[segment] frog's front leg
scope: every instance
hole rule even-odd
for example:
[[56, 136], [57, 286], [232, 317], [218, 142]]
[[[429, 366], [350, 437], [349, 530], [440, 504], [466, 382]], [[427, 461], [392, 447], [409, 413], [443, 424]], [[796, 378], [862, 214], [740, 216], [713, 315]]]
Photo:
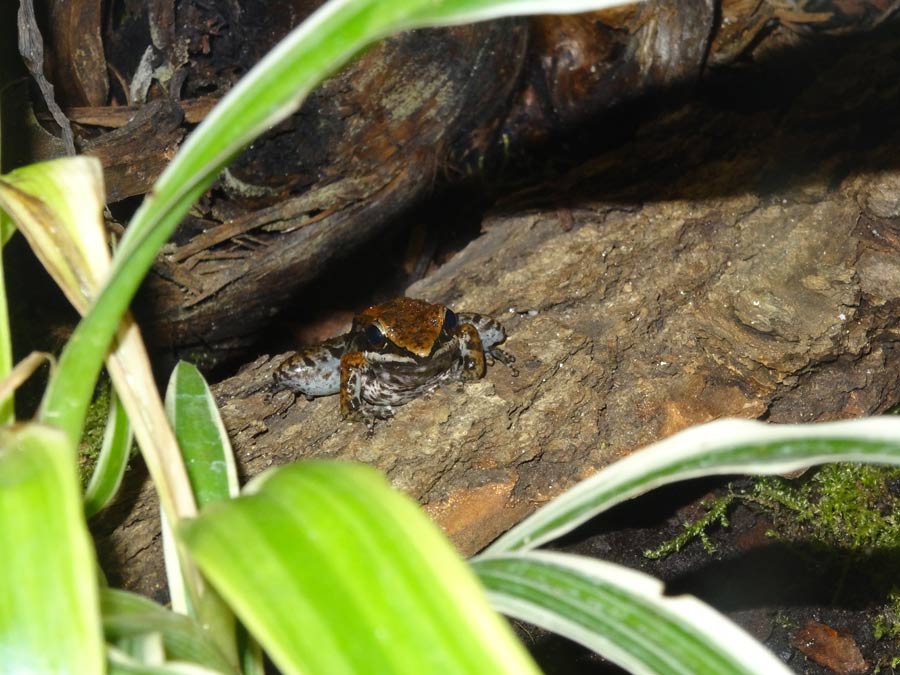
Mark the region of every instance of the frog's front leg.
[[340, 362], [340, 406], [342, 417], [353, 419], [364, 419], [371, 432], [375, 419], [390, 419], [394, 415], [393, 406], [370, 403], [365, 400], [364, 391], [367, 384], [374, 382], [375, 375], [370, 364], [361, 352], [349, 352], [342, 356]]
[[468, 324], [474, 326], [480, 338], [484, 356], [487, 358], [489, 364], [494, 363], [490, 359], [495, 359], [510, 368], [514, 377], [518, 375], [517, 369], [512, 365], [515, 361], [515, 357], [502, 349], [498, 345], [506, 340], [506, 332], [502, 325], [491, 316], [475, 313], [459, 313], [458, 317], [461, 324]]
[[325, 341], [319, 344], [300, 351], [283, 362], [274, 373], [275, 380], [278, 384], [305, 395], [308, 399], [338, 393], [340, 389], [341, 375], [341, 358], [347, 349], [349, 334], [344, 334]]

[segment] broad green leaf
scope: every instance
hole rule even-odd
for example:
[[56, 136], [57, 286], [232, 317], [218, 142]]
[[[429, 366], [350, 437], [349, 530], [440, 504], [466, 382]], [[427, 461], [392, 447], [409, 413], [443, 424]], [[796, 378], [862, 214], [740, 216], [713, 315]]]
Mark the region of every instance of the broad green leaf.
[[485, 550], [485, 554], [531, 549], [562, 535], [612, 506], [666, 484], [704, 476], [730, 474], [772, 475], [785, 473], [827, 462], [852, 462], [900, 464], [900, 418], [884, 416], [848, 421], [801, 425], [781, 425], [734, 419], [720, 420], [688, 429], [636, 452], [604, 469], [553, 500], [502, 536]]
[[134, 436], [126, 412], [114, 390], [110, 394], [109, 412], [100, 452], [90, 480], [85, 492], [85, 514], [89, 518], [99, 512], [112, 500], [122, 482], [129, 458]]
[[326, 673], [336, 675], [355, 673], [517, 673], [536, 673], [535, 668], [502, 619], [491, 610], [474, 576], [446, 539], [409, 498], [392, 490], [374, 470], [364, 466], [316, 461], [296, 464], [268, 472], [251, 482], [244, 497], [212, 505], [195, 520], [183, 523], [180, 532], [199, 565], [283, 673]]
[[791, 672], [779, 659], [728, 619], [692, 596], [667, 597], [661, 582], [649, 576], [625, 567], [580, 556], [536, 551], [478, 559], [472, 563], [495, 608], [505, 614], [562, 635], [589, 648], [633, 673], [664, 673], [668, 675], [774, 675]]
[[222, 653], [208, 632], [193, 619], [166, 609], [144, 597], [123, 591], [104, 589], [100, 595], [104, 631], [107, 642], [117, 644], [124, 640], [132, 640], [148, 634], [159, 636], [164, 656], [170, 660], [194, 663], [218, 672], [236, 674], [235, 668]]
[[0, 430], [0, 550], [2, 554], [2, 574], [0, 578], [0, 668], [5, 673], [28, 675], [101, 674], [105, 671], [94, 550], [83, 516], [80, 488], [73, 459], [75, 450], [60, 431], [40, 425], [29, 424]]
[[201, 508], [216, 501], [227, 499], [238, 496], [239, 486], [231, 445], [214, 400], [205, 380], [196, 367], [181, 360], [174, 369], [167, 388], [165, 404], [167, 416], [175, 432], [197, 505]]

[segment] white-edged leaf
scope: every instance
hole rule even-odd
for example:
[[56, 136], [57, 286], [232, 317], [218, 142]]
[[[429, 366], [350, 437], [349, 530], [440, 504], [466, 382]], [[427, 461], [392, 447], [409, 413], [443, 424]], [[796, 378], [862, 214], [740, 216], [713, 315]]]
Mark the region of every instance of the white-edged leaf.
[[89, 518], [104, 508], [112, 500], [121, 484], [128, 463], [134, 435], [126, 413], [114, 389], [110, 393], [109, 412], [99, 455], [84, 496], [85, 514]]
[[[193, 619], [164, 608], [147, 598], [128, 592], [105, 588], [100, 595], [101, 608], [106, 641], [119, 647], [123, 641], [134, 641], [148, 635], [154, 636], [159, 645], [156, 649], [165, 660], [193, 663], [217, 672], [236, 674], [235, 666], [231, 664], [207, 631]], [[129, 647], [122, 650], [135, 655]]]
[[485, 550], [484, 555], [534, 548], [566, 533], [612, 506], [666, 484], [704, 476], [731, 474], [773, 475], [780, 474], [823, 463], [841, 461], [890, 464], [900, 464], [900, 418], [888, 416], [846, 421], [800, 425], [783, 425], [736, 419], [725, 419], [693, 427], [646, 447], [614, 463], [554, 499], [501, 537]]
[[384, 479], [370, 467], [332, 462], [310, 461], [279, 468], [254, 479], [239, 499], [212, 504], [194, 520], [183, 523], [179, 531], [204, 574], [221, 593], [282, 673], [294, 674], [407, 673], [513, 673], [520, 675], [538, 672], [501, 617], [491, 610], [475, 577], [443, 535], [409, 498], [391, 489]]
[[105, 661], [98, 598], [96, 563], [92, 542], [84, 520], [80, 488], [74, 462], [74, 449], [61, 431], [43, 425], [27, 424], [0, 430], [0, 547], [2, 562], [0, 581], [0, 671], [19, 675], [66, 675], [103, 674]]
[[203, 667], [195, 664], [175, 661], [169, 661], [159, 664], [150, 664], [144, 663], [122, 650], [112, 647], [108, 647], [108, 657], [109, 675], [227, 675], [229, 674]]
[[580, 556], [539, 551], [482, 558], [472, 563], [496, 609], [508, 615], [562, 635], [589, 648], [634, 674], [697, 675], [787, 675], [791, 671], [761, 644], [727, 618], [693, 596], [666, 597], [662, 582], [629, 568]]
[[216, 501], [227, 499], [238, 496], [239, 486], [232, 448], [214, 399], [204, 378], [194, 365], [181, 360], [174, 368], [166, 391], [165, 406], [167, 416], [175, 432], [197, 505], [201, 508]]
[[[175, 433], [196, 503], [200, 509], [218, 501], [227, 500], [237, 496], [239, 492], [237, 470], [231, 445], [214, 400], [204, 377], [194, 365], [181, 361], [174, 368], [167, 387], [165, 403], [167, 417]], [[260, 650], [247, 639], [239, 648], [237, 641], [239, 627], [233, 613], [213, 589], [206, 588], [197, 607], [193, 606], [170, 527], [164, 519], [163, 536], [165, 562], [173, 610], [200, 617], [225, 651], [237, 661], [245, 662], [253, 672], [263, 669]]]

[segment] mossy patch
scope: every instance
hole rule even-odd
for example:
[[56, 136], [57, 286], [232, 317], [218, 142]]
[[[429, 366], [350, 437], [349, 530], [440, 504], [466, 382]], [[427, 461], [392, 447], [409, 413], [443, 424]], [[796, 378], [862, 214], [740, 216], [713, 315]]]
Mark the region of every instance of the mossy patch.
[[79, 475], [83, 489], [88, 484], [101, 449], [109, 412], [111, 389], [110, 380], [105, 375], [98, 380], [93, 399], [88, 409], [85, 424], [85, 428], [78, 451], [78, 461]]

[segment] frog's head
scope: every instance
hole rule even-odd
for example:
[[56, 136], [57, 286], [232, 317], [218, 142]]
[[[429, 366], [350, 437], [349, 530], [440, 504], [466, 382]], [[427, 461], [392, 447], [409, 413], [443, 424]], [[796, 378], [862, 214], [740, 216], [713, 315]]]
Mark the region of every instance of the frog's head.
[[370, 348], [379, 352], [392, 346], [422, 358], [428, 357], [438, 345], [449, 339], [455, 332], [458, 322], [456, 315], [448, 308], [440, 304], [433, 304], [413, 298], [402, 297], [365, 309], [354, 321], [354, 330], [364, 332]]

